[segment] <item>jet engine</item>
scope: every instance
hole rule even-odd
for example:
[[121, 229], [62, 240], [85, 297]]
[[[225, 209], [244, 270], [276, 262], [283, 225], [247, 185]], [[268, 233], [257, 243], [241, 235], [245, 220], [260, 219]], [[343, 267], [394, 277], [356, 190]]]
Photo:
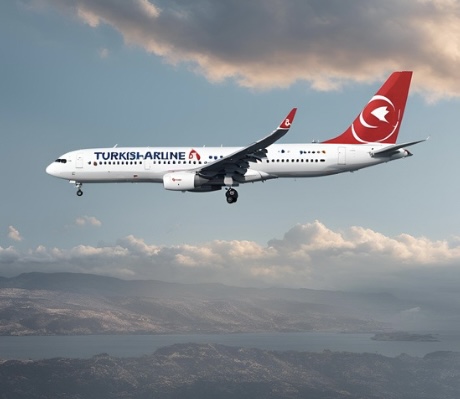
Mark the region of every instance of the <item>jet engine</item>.
[[187, 191], [196, 189], [207, 182], [209, 181], [199, 176], [194, 172], [185, 172], [173, 172], [167, 173], [163, 176], [163, 180], [164, 188], [168, 190], [179, 191]]

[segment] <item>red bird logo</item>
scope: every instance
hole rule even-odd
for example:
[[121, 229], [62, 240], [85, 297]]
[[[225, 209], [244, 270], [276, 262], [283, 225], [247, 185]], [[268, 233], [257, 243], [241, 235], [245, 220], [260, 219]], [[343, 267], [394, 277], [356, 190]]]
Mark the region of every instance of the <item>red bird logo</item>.
[[189, 154], [189, 160], [195, 159], [199, 161], [201, 158], [200, 154], [196, 151], [197, 150], [192, 149]]

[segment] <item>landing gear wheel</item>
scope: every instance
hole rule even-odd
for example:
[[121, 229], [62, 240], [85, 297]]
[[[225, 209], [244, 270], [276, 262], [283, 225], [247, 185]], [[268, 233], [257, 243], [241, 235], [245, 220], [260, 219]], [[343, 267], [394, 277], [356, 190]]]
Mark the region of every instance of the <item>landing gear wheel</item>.
[[75, 185], [77, 189], [76, 195], [80, 197], [81, 196], [83, 195], [83, 191], [81, 190], [82, 184], [83, 183], [77, 182], [76, 181]]
[[238, 193], [235, 189], [231, 188], [229, 188], [226, 193], [226, 195], [227, 203], [232, 204], [232, 203], [236, 203], [238, 198]]
[[236, 197], [237, 199], [238, 195], [238, 194], [236, 190], [232, 188], [231, 188], [227, 191], [227, 195], [231, 197]]

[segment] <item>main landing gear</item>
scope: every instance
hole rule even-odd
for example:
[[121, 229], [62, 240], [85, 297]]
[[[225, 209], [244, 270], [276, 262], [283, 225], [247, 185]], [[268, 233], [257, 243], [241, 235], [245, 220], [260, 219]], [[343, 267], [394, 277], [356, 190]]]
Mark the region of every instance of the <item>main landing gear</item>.
[[77, 188], [77, 190], [76, 195], [80, 197], [81, 196], [83, 195], [83, 192], [81, 188], [82, 187], [82, 183], [76, 182], [75, 185]]
[[229, 187], [231, 188], [228, 188], [225, 195], [226, 195], [226, 199], [228, 204], [236, 203], [238, 198], [238, 193], [236, 189]]

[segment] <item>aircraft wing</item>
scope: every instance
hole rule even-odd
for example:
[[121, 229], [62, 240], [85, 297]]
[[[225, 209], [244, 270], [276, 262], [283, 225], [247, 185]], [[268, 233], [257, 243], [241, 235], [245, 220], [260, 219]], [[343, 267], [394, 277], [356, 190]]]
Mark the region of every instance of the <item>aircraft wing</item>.
[[276, 130], [275, 130], [269, 135], [239, 150], [203, 167], [196, 170], [199, 175], [205, 178], [211, 179], [219, 175], [226, 177], [233, 177], [236, 175], [244, 175], [249, 167], [249, 162], [257, 162], [265, 158], [267, 152], [266, 148], [284, 136], [288, 131], [294, 119], [297, 108], [293, 108]]
[[399, 149], [411, 146], [425, 141], [429, 139], [427, 137], [426, 139], [410, 142], [400, 144], [396, 144], [388, 146], [370, 153], [372, 157], [378, 156], [376, 157], [390, 156], [397, 152]]

